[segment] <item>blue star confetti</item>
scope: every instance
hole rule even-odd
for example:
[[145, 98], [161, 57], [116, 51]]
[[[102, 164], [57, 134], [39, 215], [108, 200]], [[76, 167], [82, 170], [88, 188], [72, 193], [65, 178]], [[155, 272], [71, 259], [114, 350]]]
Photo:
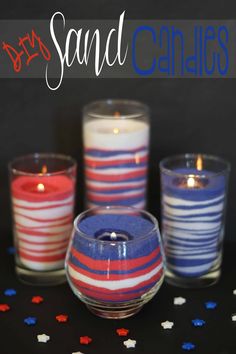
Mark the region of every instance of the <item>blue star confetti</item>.
[[7, 252], [9, 255], [13, 255], [17, 252], [16, 251], [15, 247], [11, 246], [7, 248]]
[[37, 318], [35, 317], [28, 317], [24, 319], [24, 323], [28, 325], [28, 326], [35, 325], [37, 321]]
[[182, 349], [186, 351], [190, 351], [195, 349], [196, 346], [194, 346], [196, 345], [190, 342], [184, 342], [182, 345]]
[[12, 297], [10, 296], [15, 296], [16, 294], [16, 290], [11, 288], [10, 289], [6, 289], [4, 292], [4, 295], [7, 296]]
[[206, 322], [204, 320], [200, 319], [193, 319], [192, 322], [193, 326], [196, 327], [203, 327], [204, 326]]
[[212, 301], [207, 301], [209, 302], [205, 302], [205, 308], [209, 310], [214, 309], [217, 307], [217, 303]]

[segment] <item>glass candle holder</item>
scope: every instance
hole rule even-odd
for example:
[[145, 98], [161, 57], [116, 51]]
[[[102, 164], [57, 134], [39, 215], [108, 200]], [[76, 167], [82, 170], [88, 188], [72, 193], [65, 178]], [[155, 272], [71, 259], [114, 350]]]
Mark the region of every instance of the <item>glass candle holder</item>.
[[73, 224], [73, 215], [75, 191], [76, 171], [76, 162], [69, 156], [50, 154], [35, 154], [17, 158], [9, 164], [12, 208], [14, 236], [14, 241], [16, 249], [16, 272], [19, 278], [25, 283], [43, 285], [57, 284], [65, 281], [65, 276], [64, 263], [66, 251]]
[[190, 154], [168, 157], [160, 162], [162, 194], [162, 233], [166, 257], [166, 280], [171, 284], [182, 287], [200, 287], [212, 285], [219, 279], [221, 272], [222, 250], [222, 246], [224, 234], [224, 221], [226, 201], [226, 196], [230, 166], [227, 162], [217, 157], [205, 155]]
[[139, 102], [127, 100], [106, 100], [91, 103], [84, 108], [83, 115], [83, 130], [84, 152], [86, 192], [86, 202], [88, 209], [95, 206], [116, 205], [132, 206], [140, 209], [144, 209], [146, 205], [146, 192], [148, 163], [149, 143], [149, 110], [147, 106]]
[[66, 272], [69, 284], [76, 296], [85, 303], [92, 313], [105, 318], [126, 318], [138, 312], [156, 293], [162, 284], [164, 275], [163, 268], [163, 256], [160, 235], [157, 220], [149, 213], [132, 208], [119, 206], [110, 207], [97, 207], [84, 212], [75, 219], [73, 232], [66, 258]]

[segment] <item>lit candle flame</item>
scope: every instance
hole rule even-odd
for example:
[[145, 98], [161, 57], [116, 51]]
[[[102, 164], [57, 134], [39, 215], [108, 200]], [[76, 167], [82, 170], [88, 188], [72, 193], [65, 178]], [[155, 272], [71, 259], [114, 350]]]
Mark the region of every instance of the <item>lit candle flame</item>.
[[48, 173], [47, 172], [47, 166], [45, 165], [43, 165], [41, 171], [40, 175]]
[[114, 113], [114, 117], [118, 117], [117, 118], [121, 116], [119, 115], [121, 115], [119, 111], [115, 111]]
[[190, 175], [187, 180], [187, 185], [190, 189], [191, 188], [195, 187], [195, 179], [193, 175]]
[[116, 233], [114, 232], [112, 232], [110, 236], [112, 240], [115, 240], [117, 237]]
[[196, 167], [198, 171], [202, 171], [203, 167], [203, 161], [201, 155], [198, 155], [196, 163]]
[[120, 131], [119, 128], [114, 128], [113, 131], [113, 133], [117, 135], [117, 133], [118, 135]]
[[37, 190], [40, 192], [44, 192], [45, 191], [45, 187], [44, 184], [40, 183], [37, 185]]

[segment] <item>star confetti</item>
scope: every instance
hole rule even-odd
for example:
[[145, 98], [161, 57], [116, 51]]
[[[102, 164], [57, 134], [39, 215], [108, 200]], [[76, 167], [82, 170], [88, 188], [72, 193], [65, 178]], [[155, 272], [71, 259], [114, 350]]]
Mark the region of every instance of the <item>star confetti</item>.
[[35, 304], [39, 304], [43, 302], [44, 301], [43, 297], [39, 296], [33, 296], [31, 300], [31, 302]]
[[236, 295], [236, 289], [233, 290], [233, 295]]
[[182, 349], [186, 351], [190, 351], [195, 349], [196, 346], [194, 346], [196, 345], [190, 342], [184, 342], [182, 345]]
[[92, 342], [92, 338], [91, 338], [87, 336], [81, 336], [80, 339], [80, 344], [84, 344], [87, 345], [91, 343]]
[[68, 315], [61, 314], [56, 316], [56, 320], [61, 323], [69, 321], [68, 320]]
[[167, 321], [161, 323], [161, 325], [163, 328], [164, 329], [172, 329], [172, 328], [174, 325], [174, 323], [170, 321], [167, 320]]
[[179, 305], [180, 306], [184, 304], [185, 302], [186, 304], [186, 299], [182, 297], [175, 297], [174, 300], [174, 305]]
[[16, 253], [16, 251], [15, 247], [11, 246], [7, 248], [7, 253], [10, 255], [12, 255]]
[[201, 327], [205, 325], [205, 321], [201, 319], [193, 319], [192, 322], [193, 326], [196, 327]]
[[7, 296], [12, 297], [10, 296], [15, 296], [16, 295], [16, 291], [17, 290], [13, 289], [9, 288], [11, 289], [7, 289], [4, 291], [4, 295]]
[[135, 348], [136, 344], [136, 340], [129, 339], [125, 341], [122, 343], [126, 346], [127, 350], [129, 348]]
[[212, 310], [210, 309], [215, 309], [217, 307], [217, 303], [212, 301], [207, 301], [209, 302], [205, 302], [205, 305], [206, 309], [210, 310], [208, 309]]
[[37, 322], [37, 318], [35, 317], [28, 317], [24, 319], [24, 323], [28, 325], [29, 326], [35, 325]]
[[39, 341], [37, 342], [46, 343], [50, 340], [50, 336], [49, 336], [45, 334], [41, 334], [37, 335], [37, 339]]
[[129, 332], [129, 330], [124, 328], [120, 328], [116, 330], [116, 333], [120, 336], [127, 336]]
[[232, 314], [231, 318], [232, 316], [232, 321], [236, 321], [236, 312], [235, 314]]
[[5, 312], [10, 310], [10, 306], [7, 304], [0, 304], [0, 312]]

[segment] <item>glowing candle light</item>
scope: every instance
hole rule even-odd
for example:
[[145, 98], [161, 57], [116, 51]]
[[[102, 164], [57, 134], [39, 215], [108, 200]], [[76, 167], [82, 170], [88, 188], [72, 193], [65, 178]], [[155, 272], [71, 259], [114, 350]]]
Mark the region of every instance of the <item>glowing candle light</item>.
[[[60, 174], [50, 168], [46, 164], [40, 165], [40, 158], [37, 154], [36, 165], [32, 168], [33, 173], [28, 174], [29, 168], [27, 164], [25, 168], [27, 172], [23, 173], [24, 169], [20, 166], [20, 172], [18, 175], [15, 168], [11, 184], [12, 207], [13, 213], [15, 238], [17, 247], [17, 260], [20, 269], [24, 267], [29, 270], [40, 271], [50, 271], [63, 269], [65, 254], [72, 227], [75, 186], [74, 176], [66, 173], [64, 169]], [[54, 154], [51, 162], [49, 154], [48, 160], [55, 166], [57, 162], [60, 167], [65, 164], [66, 168], [72, 167], [72, 162], [65, 159], [65, 163], [63, 157], [58, 157], [59, 163]], [[29, 166], [33, 166], [34, 161], [29, 160]], [[27, 159], [22, 158], [22, 164], [26, 163]], [[35, 159], [32, 154], [28, 159]], [[44, 161], [47, 158], [43, 157]]]
[[39, 183], [37, 186], [37, 190], [40, 192], [44, 192], [45, 191], [45, 187], [43, 183]]

